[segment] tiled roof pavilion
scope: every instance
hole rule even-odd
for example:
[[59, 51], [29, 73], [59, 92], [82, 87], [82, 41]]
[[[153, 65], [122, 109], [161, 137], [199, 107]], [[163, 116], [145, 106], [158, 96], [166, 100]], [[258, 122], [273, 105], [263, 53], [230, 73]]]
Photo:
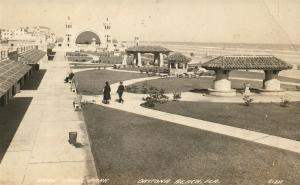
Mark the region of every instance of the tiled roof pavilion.
[[[141, 54], [146, 53], [150, 53], [154, 54], [154, 63], [158, 63], [159, 66], [163, 66], [164, 65], [163, 58], [163, 54], [169, 55], [168, 54], [172, 51], [168, 49], [160, 46], [142, 45], [138, 45], [136, 46], [130, 47], [126, 49], [126, 56], [129, 55], [133, 55], [134, 57], [134, 63], [138, 66], [142, 66], [141, 55]], [[125, 59], [123, 65], [127, 65], [126, 61]], [[145, 64], [148, 65], [149, 63]]]
[[283, 91], [280, 86], [280, 81], [277, 79], [279, 71], [284, 70], [291, 69], [292, 65], [288, 64], [285, 62], [273, 56], [220, 56], [204, 63], [202, 67], [209, 70], [214, 70], [216, 73], [216, 77], [213, 83], [213, 88], [209, 89], [210, 95], [223, 96], [235, 96], [237, 92], [233, 89], [231, 89], [231, 83], [229, 79], [229, 72], [232, 70], [244, 69], [245, 70], [263, 70], [265, 74], [265, 78], [262, 86], [261, 93], [272, 95], [281, 95]]
[[8, 90], [20, 80], [31, 68], [29, 65], [23, 64], [19, 62], [14, 61], [7, 59], [0, 61], [0, 97], [5, 94]]
[[160, 46], [140, 45], [139, 46], [135, 46], [127, 48], [126, 51], [126, 52], [130, 53], [134, 53], [138, 52], [143, 53], [156, 53], [154, 52], [162, 53], [166, 53], [166, 54], [172, 51], [168, 49]]
[[176, 62], [183, 63], [187, 63], [191, 61], [191, 58], [190, 58], [186, 56], [181, 53], [177, 52], [176, 52], [172, 54], [167, 58], [169, 62]]
[[261, 70], [282, 70], [291, 69], [292, 65], [288, 64], [285, 62], [273, 56], [220, 56], [209, 61], [202, 64], [203, 68], [211, 70], [221, 69], [226, 70], [250, 69]]

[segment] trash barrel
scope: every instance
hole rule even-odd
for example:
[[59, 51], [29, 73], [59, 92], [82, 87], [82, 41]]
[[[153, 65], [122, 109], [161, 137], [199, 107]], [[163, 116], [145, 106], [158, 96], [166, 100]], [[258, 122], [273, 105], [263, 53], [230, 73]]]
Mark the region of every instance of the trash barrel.
[[77, 141], [77, 132], [69, 132], [69, 143], [71, 144], [75, 144]]

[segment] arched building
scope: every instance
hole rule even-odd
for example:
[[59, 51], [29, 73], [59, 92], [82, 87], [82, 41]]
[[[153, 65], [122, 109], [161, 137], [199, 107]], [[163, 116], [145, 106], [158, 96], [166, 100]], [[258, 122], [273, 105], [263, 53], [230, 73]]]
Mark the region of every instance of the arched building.
[[111, 25], [107, 17], [105, 21], [102, 26], [101, 23], [99, 27], [91, 28], [83, 27], [79, 27], [75, 26], [74, 25], [70, 17], [68, 17], [65, 23], [65, 32], [63, 44], [64, 47], [69, 49], [70, 50], [93, 50], [97, 48], [108, 49], [112, 48]]

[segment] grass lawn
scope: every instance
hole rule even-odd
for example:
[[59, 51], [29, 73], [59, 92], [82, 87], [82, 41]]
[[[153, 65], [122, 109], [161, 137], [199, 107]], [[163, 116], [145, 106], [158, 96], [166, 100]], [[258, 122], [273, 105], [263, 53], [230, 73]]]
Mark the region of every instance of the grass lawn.
[[32, 100], [32, 97], [19, 97], [11, 100], [8, 105], [4, 106], [5, 107], [0, 107], [0, 163], [4, 155], [20, 124]]
[[120, 72], [104, 70], [89, 70], [87, 71], [86, 71], [75, 73], [75, 80], [78, 81], [78, 92], [79, 92], [85, 95], [96, 95], [101, 94], [104, 87], [105, 82], [107, 81], [111, 84], [131, 79], [146, 77], [146, 75], [144, 74], [132, 73]]
[[111, 64], [103, 64], [105, 63], [99, 64], [95, 63], [91, 64], [87, 63], [70, 63], [70, 67], [73, 69], [88, 68], [94, 68], [101, 67], [99, 68], [106, 67], [113, 67], [113, 65]]
[[77, 62], [86, 62], [91, 60], [94, 58], [87, 56], [68, 56], [68, 61]]
[[105, 184], [114, 185], [131, 185], [136, 184], [139, 179], [169, 179], [173, 180], [168, 184], [173, 184], [178, 179], [219, 179], [220, 185], [247, 185], [268, 184], [268, 179], [280, 179], [284, 180], [284, 185], [291, 185], [300, 184], [300, 154], [282, 150], [255, 143], [245, 141], [230, 137], [155, 119], [92, 104], [88, 104], [84, 106], [83, 111], [92, 147], [92, 150], [96, 164], [97, 171], [100, 178], [106, 178], [111, 179]]
[[145, 69], [149, 69], [153, 70], [154, 68], [154, 70], [161, 69], [159, 70], [168, 69], [167, 67], [152, 66], [149, 67], [130, 67], [120, 68], [120, 70], [136, 71], [145, 70]]
[[[166, 93], [171, 93], [172, 91], [181, 92], [186, 92], [190, 91], [197, 92], [198, 90], [212, 88], [214, 78], [210, 78], [202, 77], [200, 78], [165, 78], [146, 81], [133, 84], [130, 86], [137, 86], [138, 88], [137, 94], [138, 93], [142, 93], [142, 86], [152, 86], [156, 87], [160, 89], [162, 88], [165, 89]], [[262, 88], [262, 82], [259, 82], [247, 80], [231, 80], [232, 84], [232, 88], [243, 91], [244, 89], [244, 83], [248, 82], [249, 83], [251, 84], [251, 88], [257, 89], [258, 88]], [[297, 90], [296, 86], [292, 85], [288, 85], [282, 84], [281, 85], [282, 88], [291, 91], [295, 91]]]
[[274, 135], [299, 141], [300, 141], [300, 108], [300, 102], [296, 102], [290, 103], [289, 107], [285, 108], [280, 106], [279, 103], [258, 103], [252, 104], [248, 107], [242, 104], [234, 103], [225, 103], [203, 102], [194, 102], [174, 101], [170, 101], [165, 104], [156, 104], [154, 109], [175, 114], [177, 114], [190, 117], [232, 126]]

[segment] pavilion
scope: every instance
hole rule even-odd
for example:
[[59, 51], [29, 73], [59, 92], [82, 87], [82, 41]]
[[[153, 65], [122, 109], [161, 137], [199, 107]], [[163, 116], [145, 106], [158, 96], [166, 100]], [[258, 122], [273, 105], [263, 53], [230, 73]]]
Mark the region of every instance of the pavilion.
[[[158, 64], [159, 66], [163, 66], [164, 64], [164, 60], [163, 56], [164, 54], [167, 55], [172, 51], [168, 49], [160, 46], [141, 46], [139, 45], [137, 46], [130, 47], [126, 49], [126, 53], [124, 57], [123, 63], [121, 64], [126, 65], [127, 65], [126, 60], [128, 55], [133, 55], [134, 59], [134, 64], [140, 67], [142, 66], [141, 54], [148, 53], [150, 53], [154, 55], [154, 64]], [[146, 65], [149, 65], [148, 61]]]
[[202, 67], [208, 70], [214, 70], [216, 75], [216, 79], [214, 81], [213, 89], [209, 89], [211, 95], [222, 96], [236, 96], [236, 91], [231, 88], [231, 82], [229, 79], [229, 75], [230, 71], [235, 70], [263, 70], [265, 74], [265, 78], [263, 81], [263, 87], [264, 88], [260, 89], [261, 93], [268, 95], [277, 95], [284, 91], [280, 87], [280, 82], [277, 78], [280, 71], [283, 70], [291, 69], [292, 65], [288, 64], [285, 62], [273, 56], [257, 56], [220, 56], [209, 61], [203, 64], [202, 63]]
[[31, 69], [30, 65], [23, 64], [19, 62], [11, 60], [7, 58], [3, 58], [1, 59], [0, 60], [0, 106], [6, 105], [11, 98], [17, 93], [24, 84], [25, 79], [28, 79], [30, 74], [29, 73]]
[[38, 71], [39, 69], [39, 63], [42, 58], [46, 55], [46, 52], [42, 51], [38, 49], [32, 49], [32, 50], [22, 53], [19, 54], [19, 58], [18, 61], [22, 62], [24, 64], [30, 65], [34, 71]]
[[169, 75], [181, 75], [185, 73], [187, 73], [188, 66], [188, 62], [192, 61], [190, 60], [192, 59], [187, 57], [181, 53], [175, 52], [177, 53], [171, 53], [173, 54], [169, 55], [167, 59], [168, 59]]

